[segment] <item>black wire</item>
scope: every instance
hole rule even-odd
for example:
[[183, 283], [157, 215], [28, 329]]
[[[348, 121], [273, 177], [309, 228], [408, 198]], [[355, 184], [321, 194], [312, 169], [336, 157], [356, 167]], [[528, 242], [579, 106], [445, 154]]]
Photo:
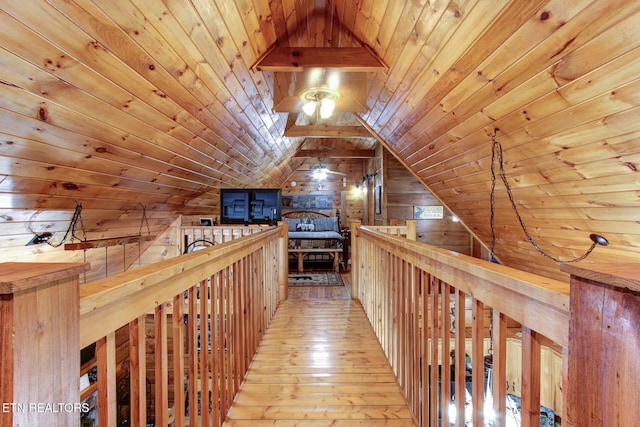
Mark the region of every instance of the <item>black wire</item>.
[[509, 200], [519, 223], [527, 239], [536, 250], [539, 253], [543, 256], [558, 263], [573, 263], [578, 262], [584, 259], [594, 250], [598, 243], [594, 242], [591, 246], [582, 256], [568, 260], [562, 260], [548, 254], [537, 245], [530, 234], [521, 217], [514, 199], [511, 188], [508, 182], [504, 171], [503, 152], [501, 144], [496, 140], [497, 130], [491, 135], [492, 141], [491, 180], [492, 178], [490, 201], [490, 218], [491, 240], [490, 256], [494, 261], [495, 239], [495, 190], [496, 178], [495, 165], [497, 160], [499, 167], [499, 174], [505, 186]]
[[147, 235], [151, 236], [150, 235], [150, 229], [146, 213], [146, 206], [141, 203], [138, 204], [142, 207], [143, 212], [141, 221], [139, 229], [139, 233], [140, 237], [142, 235], [142, 231], [143, 225], [147, 224], [146, 225], [147, 231]]
[[[67, 238], [71, 234], [72, 240], [77, 239], [83, 242], [87, 240], [82, 217], [81, 214], [82, 209], [82, 205], [76, 201], [76, 207], [72, 218], [68, 228], [64, 235], [62, 239], [59, 243], [52, 243], [49, 241], [46, 243], [53, 247], [59, 247], [64, 244]], [[78, 222], [80, 222], [81, 230], [83, 234], [83, 238], [82, 239], [76, 236], [76, 226]]]

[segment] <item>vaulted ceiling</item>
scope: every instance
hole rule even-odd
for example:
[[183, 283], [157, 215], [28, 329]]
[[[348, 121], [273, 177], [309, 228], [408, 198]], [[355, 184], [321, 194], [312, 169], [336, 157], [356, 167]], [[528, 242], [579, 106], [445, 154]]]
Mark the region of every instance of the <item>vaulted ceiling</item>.
[[[368, 149], [379, 141], [413, 172], [487, 246], [491, 242], [490, 215], [492, 136], [502, 145], [505, 174], [523, 222], [540, 247], [563, 259], [577, 257], [590, 246], [589, 233], [603, 234], [612, 245], [594, 250], [593, 260], [637, 259], [640, 251], [640, 179], [640, 2], [623, 0], [442, 0], [70, 0], [0, 1], [0, 210], [6, 237], [11, 221], [37, 216], [54, 229], [64, 229], [62, 218], [45, 212], [72, 210], [80, 199], [87, 213], [86, 221], [102, 234], [112, 225], [130, 220], [128, 227], [135, 230], [138, 205], [147, 206], [152, 226], [159, 229], [178, 213], [202, 213], [217, 207], [219, 187], [280, 187], [304, 161], [295, 155], [305, 141], [304, 125], [311, 125], [349, 148]], [[332, 121], [310, 122], [299, 114], [299, 106], [276, 108], [277, 104], [301, 86], [303, 72], [261, 70], [256, 66], [275, 48], [364, 48], [384, 64], [380, 70], [356, 72], [342, 78], [342, 88], [362, 96], [362, 108], [342, 108]], [[502, 180], [497, 178], [494, 209], [497, 256], [508, 265], [553, 276], [558, 265], [534, 253], [515, 216]], [[340, 131], [362, 132], [364, 127], [371, 138], [341, 139]], [[349, 58], [337, 58], [338, 65], [349, 66]]]

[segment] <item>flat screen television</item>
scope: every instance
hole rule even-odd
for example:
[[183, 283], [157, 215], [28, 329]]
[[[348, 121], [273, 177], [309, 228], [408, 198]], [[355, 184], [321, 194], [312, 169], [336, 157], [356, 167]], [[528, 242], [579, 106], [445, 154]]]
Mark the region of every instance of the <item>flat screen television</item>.
[[281, 189], [273, 189], [266, 188], [262, 189], [220, 189], [220, 203], [221, 209], [220, 216], [222, 224], [274, 224], [281, 219]]

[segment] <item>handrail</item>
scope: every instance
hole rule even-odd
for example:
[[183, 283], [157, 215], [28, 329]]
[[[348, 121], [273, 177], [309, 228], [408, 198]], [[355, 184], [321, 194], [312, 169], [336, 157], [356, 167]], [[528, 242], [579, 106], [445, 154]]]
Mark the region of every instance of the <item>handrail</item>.
[[[490, 305], [517, 322], [528, 325], [534, 330], [564, 347], [568, 345], [569, 287], [567, 283], [537, 275], [451, 251], [393, 236], [377, 231], [374, 227], [362, 226], [360, 236], [374, 242], [381, 248], [393, 254], [400, 248], [404, 260], [423, 270], [447, 282], [484, 303]], [[501, 289], [506, 295], [491, 293], [496, 289]]]
[[[80, 348], [96, 343], [98, 375], [99, 425], [116, 425], [116, 390], [115, 331], [129, 324], [131, 403], [130, 403], [133, 425], [147, 425], [146, 409], [145, 322], [152, 317], [154, 326], [155, 412], [155, 425], [165, 425], [170, 416], [176, 420], [176, 425], [184, 425], [185, 387], [188, 387], [190, 425], [220, 425], [256, 350], [260, 339], [275, 312], [278, 302], [286, 298], [286, 226], [263, 228], [259, 232], [161, 262], [83, 285], [80, 289]], [[211, 395], [210, 411], [200, 410], [198, 399], [203, 409], [207, 395]], [[175, 409], [171, 415], [168, 410], [170, 397]], [[186, 374], [169, 375], [170, 370]]]
[[[465, 413], [465, 388], [470, 387], [473, 426], [480, 426], [484, 424], [485, 388], [483, 371], [487, 344], [492, 348], [493, 390], [487, 398], [493, 401], [493, 409], [498, 420], [505, 420], [507, 321], [520, 323], [522, 330], [522, 425], [538, 425], [540, 413], [540, 377], [541, 343], [550, 341], [566, 349], [568, 345], [569, 305], [569, 288], [568, 284], [392, 235], [371, 226], [354, 226], [352, 230], [352, 256], [353, 296], [360, 300], [381, 343], [415, 416], [420, 425], [449, 425], [448, 407], [454, 405], [458, 414]], [[472, 378], [469, 385], [465, 374], [465, 361], [471, 344]], [[472, 308], [471, 322], [466, 319], [465, 306]], [[483, 317], [488, 308], [491, 313], [488, 323]], [[462, 417], [457, 417], [455, 425], [462, 426]], [[491, 338], [486, 337], [490, 326]]]
[[181, 254], [186, 247], [198, 240], [207, 240], [214, 244], [219, 244], [245, 236], [264, 231], [269, 226], [263, 225], [251, 225], [247, 226], [239, 225], [196, 226], [192, 225], [181, 225], [179, 228], [179, 233], [181, 237]]

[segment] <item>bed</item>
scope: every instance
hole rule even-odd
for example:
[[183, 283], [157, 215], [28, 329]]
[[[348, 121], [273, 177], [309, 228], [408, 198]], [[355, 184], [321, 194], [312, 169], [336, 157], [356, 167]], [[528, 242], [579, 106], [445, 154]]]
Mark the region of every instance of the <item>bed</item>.
[[282, 218], [288, 225], [289, 240], [288, 245], [290, 258], [297, 261], [298, 272], [304, 272], [304, 261], [321, 261], [327, 259], [332, 262], [333, 269], [339, 272], [339, 265], [343, 248], [343, 236], [340, 232], [339, 217], [339, 212], [336, 212], [336, 216], [331, 216], [315, 211], [292, 211], [283, 214]]

